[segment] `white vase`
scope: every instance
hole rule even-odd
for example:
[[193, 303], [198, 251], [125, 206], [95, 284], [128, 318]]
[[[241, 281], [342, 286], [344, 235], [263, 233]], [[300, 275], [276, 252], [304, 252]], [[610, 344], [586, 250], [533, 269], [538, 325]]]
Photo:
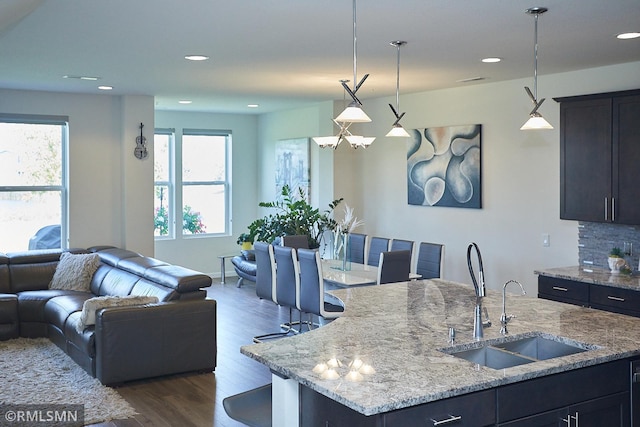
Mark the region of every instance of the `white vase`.
[[615, 274], [619, 273], [621, 268], [625, 265], [625, 261], [623, 258], [617, 257], [609, 257], [608, 260], [608, 264], [611, 271], [611, 273]]

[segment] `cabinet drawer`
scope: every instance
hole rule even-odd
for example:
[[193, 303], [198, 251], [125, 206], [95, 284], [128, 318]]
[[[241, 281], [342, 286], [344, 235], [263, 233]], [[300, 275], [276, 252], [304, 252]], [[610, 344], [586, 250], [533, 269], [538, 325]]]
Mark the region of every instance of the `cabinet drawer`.
[[458, 427], [469, 426], [477, 427], [495, 425], [495, 391], [489, 390], [442, 400], [392, 412], [385, 414], [385, 427], [427, 426], [454, 426]]
[[629, 386], [629, 362], [625, 360], [620, 360], [590, 367], [574, 370], [500, 387], [497, 391], [497, 412], [498, 424], [544, 412], [558, 409], [585, 401], [617, 393], [626, 392]]
[[573, 304], [587, 306], [589, 302], [589, 285], [584, 283], [565, 279], [554, 278], [541, 275], [538, 278], [538, 289], [539, 297]]
[[640, 317], [640, 292], [632, 290], [592, 284], [590, 287], [590, 303], [593, 308], [601, 309], [618, 313], [631, 315], [636, 317]]

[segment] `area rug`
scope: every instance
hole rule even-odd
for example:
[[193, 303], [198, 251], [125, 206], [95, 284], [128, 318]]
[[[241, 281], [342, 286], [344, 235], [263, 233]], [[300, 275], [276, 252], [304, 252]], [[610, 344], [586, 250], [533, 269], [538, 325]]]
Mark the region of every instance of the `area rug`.
[[69, 404], [84, 404], [84, 423], [91, 424], [112, 420], [130, 418], [136, 414], [135, 409], [113, 389], [102, 385], [98, 379], [92, 377], [88, 374], [58, 347], [46, 338], [30, 339], [20, 338], [0, 342], [0, 404], [28, 404], [32, 405]]

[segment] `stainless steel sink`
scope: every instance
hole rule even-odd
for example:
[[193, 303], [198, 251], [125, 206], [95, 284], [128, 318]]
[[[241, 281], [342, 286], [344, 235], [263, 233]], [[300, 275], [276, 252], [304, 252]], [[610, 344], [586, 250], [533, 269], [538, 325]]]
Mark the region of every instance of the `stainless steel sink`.
[[525, 334], [521, 336], [510, 336], [496, 340], [491, 340], [439, 349], [440, 351], [476, 364], [495, 369], [504, 369], [525, 364], [583, 352], [601, 347], [578, 342], [560, 337], [537, 332]]
[[453, 356], [467, 360], [473, 363], [488, 367], [494, 369], [503, 369], [511, 367], [534, 362], [534, 360], [527, 358], [502, 350], [489, 346], [485, 346], [478, 348], [459, 351], [451, 353]]
[[544, 360], [584, 352], [587, 348], [582, 347], [577, 343], [572, 343], [562, 342], [556, 339], [539, 336], [524, 338], [513, 341], [493, 345], [497, 348], [522, 355], [537, 360]]

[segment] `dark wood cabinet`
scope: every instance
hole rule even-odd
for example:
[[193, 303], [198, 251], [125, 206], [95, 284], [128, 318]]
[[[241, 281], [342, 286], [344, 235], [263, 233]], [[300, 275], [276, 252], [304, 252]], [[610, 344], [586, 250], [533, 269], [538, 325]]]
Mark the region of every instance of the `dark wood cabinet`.
[[555, 98], [560, 104], [560, 218], [593, 222], [610, 222], [624, 224], [640, 224], [640, 174], [638, 166], [640, 159], [640, 90], [560, 98]]
[[[629, 369], [629, 362], [625, 360], [612, 362], [504, 386], [497, 389], [497, 411], [498, 425], [512, 427], [539, 426], [626, 426], [630, 426]], [[563, 419], [572, 422], [562, 424]], [[576, 416], [579, 420], [579, 424], [574, 421]]]
[[457, 427], [473, 427], [494, 426], [496, 422], [495, 415], [495, 390], [488, 390], [450, 398], [381, 414], [369, 416], [365, 416], [339, 403], [304, 386], [300, 386], [300, 427], [334, 426], [365, 427], [401, 427], [443, 425], [453, 425]]
[[426, 426], [482, 426], [523, 427], [562, 426], [578, 427], [593, 426], [629, 427], [631, 422], [629, 368], [629, 360], [620, 360], [551, 375], [477, 392], [376, 415], [365, 416], [305, 386], [300, 386], [300, 426], [399, 427]]
[[538, 297], [545, 299], [577, 305], [589, 307], [611, 312], [628, 315], [636, 317], [640, 317], [640, 291], [636, 290], [596, 284], [592, 284], [571, 280], [539, 275], [538, 278]]
[[546, 299], [578, 305], [585, 306], [589, 306], [589, 284], [572, 280], [555, 278], [541, 275], [538, 278], [538, 297]]
[[499, 424], [500, 427], [556, 427], [560, 426], [573, 427], [600, 427], [604, 426], [611, 427], [623, 427], [630, 426], [629, 410], [629, 393], [626, 392], [584, 402], [564, 408], [542, 413], [505, 423]]

